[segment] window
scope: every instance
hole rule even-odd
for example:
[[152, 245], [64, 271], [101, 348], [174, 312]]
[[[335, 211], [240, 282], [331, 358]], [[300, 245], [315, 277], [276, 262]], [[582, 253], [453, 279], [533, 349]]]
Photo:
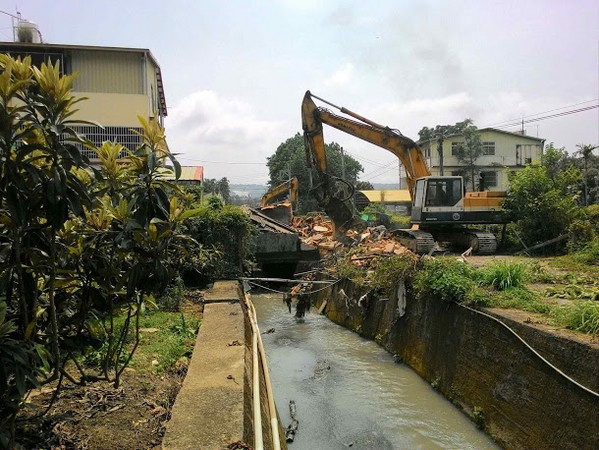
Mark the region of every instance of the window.
[[482, 154], [485, 155], [495, 155], [495, 142], [483, 141], [482, 144]]
[[495, 171], [481, 171], [480, 173], [482, 184], [483, 182], [483, 189], [487, 189], [491, 187], [497, 187], [498, 183], [497, 177], [498, 179], [497, 172]]
[[451, 155], [453, 156], [457, 156], [460, 148], [464, 143], [462, 142], [452, 142], [451, 145]]
[[461, 200], [462, 196], [462, 184], [460, 179], [440, 179], [428, 178], [425, 205], [426, 207], [435, 206], [446, 207], [453, 206]]
[[[72, 126], [75, 132], [92, 142], [97, 147], [101, 146], [103, 142], [110, 141], [119, 143], [129, 150], [134, 150], [143, 143], [141, 136], [135, 134], [133, 130], [143, 134], [143, 129], [138, 127], [129, 127], [109, 126], [102, 128], [95, 126]], [[80, 144], [76, 144], [82, 154], [91, 159], [97, 159], [96, 153]], [[127, 151], [123, 151], [120, 156], [123, 157], [127, 155]]]

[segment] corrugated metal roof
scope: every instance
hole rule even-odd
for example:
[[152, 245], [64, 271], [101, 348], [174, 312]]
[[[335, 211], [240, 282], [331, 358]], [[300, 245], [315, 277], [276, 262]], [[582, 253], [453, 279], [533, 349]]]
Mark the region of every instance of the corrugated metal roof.
[[408, 190], [360, 190], [371, 202], [384, 203], [404, 203], [406, 202], [411, 203], [411, 198]]
[[[203, 181], [203, 166], [181, 166], [181, 175], [178, 181]], [[167, 179], [175, 179], [174, 173], [167, 175]]]

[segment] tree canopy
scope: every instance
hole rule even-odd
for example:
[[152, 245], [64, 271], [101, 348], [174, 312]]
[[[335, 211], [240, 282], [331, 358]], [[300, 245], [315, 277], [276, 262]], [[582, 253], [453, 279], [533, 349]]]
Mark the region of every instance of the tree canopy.
[[[294, 176], [298, 178], [299, 183], [298, 196], [298, 210], [303, 213], [317, 208], [316, 201], [310, 196], [310, 175], [306, 160], [303, 135], [298, 133], [292, 137], [281, 143], [273, 155], [268, 158], [267, 164], [270, 178], [269, 183], [271, 187], [277, 186]], [[342, 178], [342, 147], [337, 143], [333, 142], [329, 144], [325, 144], [328, 170], [331, 175]], [[344, 157], [345, 173], [345, 179], [354, 184], [357, 180], [358, 174], [363, 172], [363, 166], [356, 160], [345, 153]]]

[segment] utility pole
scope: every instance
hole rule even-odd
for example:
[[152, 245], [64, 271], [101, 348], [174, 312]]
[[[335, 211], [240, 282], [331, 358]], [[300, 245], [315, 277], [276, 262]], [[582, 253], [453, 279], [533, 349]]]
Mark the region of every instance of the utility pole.
[[402, 167], [401, 163], [398, 163], [398, 168], [399, 182], [398, 189], [400, 189], [401, 191], [402, 185], [402, 173], [401, 171]]
[[345, 160], [343, 147], [340, 148], [341, 154], [341, 163], [342, 173], [342, 177], [345, 181], [346, 176], [345, 175]]

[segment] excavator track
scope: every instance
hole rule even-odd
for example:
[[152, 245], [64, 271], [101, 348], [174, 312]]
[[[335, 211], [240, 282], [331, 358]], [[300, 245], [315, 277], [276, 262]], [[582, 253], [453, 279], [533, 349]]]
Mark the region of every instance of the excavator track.
[[447, 244], [455, 250], [462, 251], [472, 247], [472, 253], [482, 255], [486, 255], [495, 254], [497, 247], [497, 240], [493, 233], [473, 229], [463, 228], [451, 228], [435, 233], [436, 240], [440, 243]]
[[427, 254], [432, 250], [435, 244], [435, 241], [431, 233], [419, 230], [403, 229], [392, 230], [393, 234], [398, 237], [401, 244], [416, 254]]
[[485, 232], [474, 230], [466, 230], [470, 237], [470, 247], [472, 247], [474, 253], [481, 255], [487, 255], [494, 254], [497, 249], [497, 240], [494, 234], [489, 232]]

